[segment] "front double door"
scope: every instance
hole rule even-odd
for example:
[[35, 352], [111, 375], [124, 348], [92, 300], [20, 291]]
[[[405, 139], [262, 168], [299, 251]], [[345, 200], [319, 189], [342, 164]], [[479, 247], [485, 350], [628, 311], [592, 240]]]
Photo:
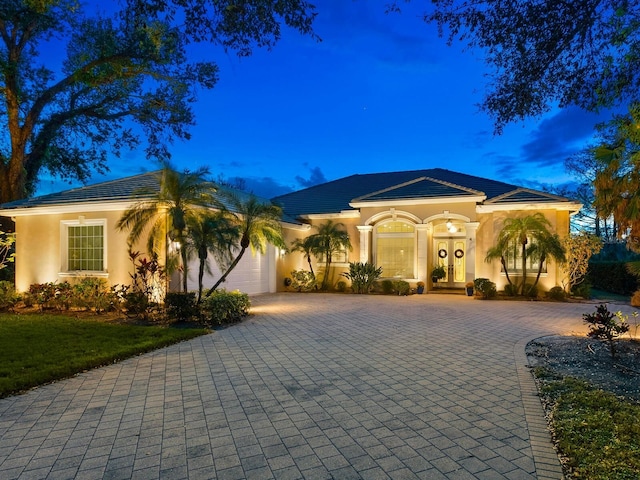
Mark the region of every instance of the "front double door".
[[464, 287], [466, 276], [466, 245], [465, 238], [455, 239], [457, 238], [442, 238], [434, 240], [434, 253], [435, 257], [434, 261], [434, 265], [441, 265], [445, 267], [446, 277], [438, 281], [438, 285], [453, 288], [460, 288]]

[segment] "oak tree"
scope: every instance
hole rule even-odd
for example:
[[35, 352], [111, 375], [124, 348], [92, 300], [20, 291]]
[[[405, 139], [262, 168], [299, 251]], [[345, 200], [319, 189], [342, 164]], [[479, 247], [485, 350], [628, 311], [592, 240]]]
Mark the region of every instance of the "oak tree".
[[198, 90], [212, 88], [217, 81], [218, 69], [214, 62], [190, 60], [189, 43], [205, 42], [248, 56], [254, 47], [271, 47], [280, 38], [282, 24], [310, 34], [315, 8], [303, 0], [190, 0], [122, 0], [118, 11], [92, 15], [75, 0], [2, 0], [0, 7], [0, 203], [20, 199], [33, 193], [40, 175], [46, 170], [64, 179], [86, 180], [93, 171], [106, 171], [109, 154], [118, 156], [125, 149], [144, 148], [148, 157], [168, 160], [172, 140], [189, 138], [188, 128], [195, 122], [191, 108]]

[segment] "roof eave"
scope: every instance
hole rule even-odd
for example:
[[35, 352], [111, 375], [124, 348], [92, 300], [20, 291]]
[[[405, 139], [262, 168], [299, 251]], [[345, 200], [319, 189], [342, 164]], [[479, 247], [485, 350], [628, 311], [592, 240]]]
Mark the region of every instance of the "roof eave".
[[521, 202], [523, 203], [513, 202], [514, 203], [496, 204], [489, 204], [477, 205], [476, 210], [477, 213], [490, 213], [500, 211], [527, 210], [556, 210], [573, 212], [577, 212], [582, 208], [583, 204], [572, 202]]
[[353, 201], [348, 204], [353, 208], [374, 207], [387, 207], [405, 205], [426, 205], [441, 204], [464, 203], [482, 203], [486, 198], [485, 194], [481, 196], [475, 195], [470, 195], [466, 196], [442, 196], [430, 198], [412, 198], [392, 200], [364, 201]]

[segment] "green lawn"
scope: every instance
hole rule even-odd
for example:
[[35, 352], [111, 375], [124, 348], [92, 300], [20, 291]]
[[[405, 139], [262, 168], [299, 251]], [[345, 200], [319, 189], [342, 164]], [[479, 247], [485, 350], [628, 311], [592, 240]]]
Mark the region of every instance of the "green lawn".
[[181, 329], [150, 326], [119, 325], [105, 323], [97, 319], [80, 319], [56, 315], [38, 314], [21, 315], [7, 314], [0, 314], [0, 398], [41, 384], [68, 377], [85, 370], [106, 364], [198, 336], [208, 332], [203, 329]]
[[545, 369], [536, 369], [536, 375], [542, 382], [542, 393], [553, 406], [551, 425], [560, 453], [564, 456], [571, 471], [569, 478], [592, 480], [638, 480], [640, 476], [640, 405], [624, 401], [609, 393], [593, 388], [584, 382], [567, 377], [558, 376]]

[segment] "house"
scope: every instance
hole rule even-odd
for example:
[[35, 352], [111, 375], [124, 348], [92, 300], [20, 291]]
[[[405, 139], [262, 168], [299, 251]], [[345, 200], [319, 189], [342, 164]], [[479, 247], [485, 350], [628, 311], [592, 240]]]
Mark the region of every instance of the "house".
[[[459, 289], [475, 278], [490, 278], [501, 289], [507, 282], [499, 262], [485, 263], [486, 252], [493, 246], [506, 218], [540, 212], [548, 219], [553, 229], [561, 237], [569, 234], [570, 217], [579, 211], [582, 205], [566, 198], [501, 182], [439, 168], [420, 170], [354, 175], [277, 197], [273, 201], [281, 206], [288, 215], [312, 226], [331, 220], [342, 223], [349, 233], [353, 250], [343, 254], [332, 274], [336, 275], [348, 268], [348, 262], [372, 262], [383, 269], [382, 278], [403, 279], [415, 285], [419, 281], [426, 282], [427, 290], [432, 288], [431, 271], [437, 265], [444, 265], [447, 277], [437, 284]], [[541, 288], [548, 289], [562, 283], [562, 273], [557, 265], [545, 261], [540, 281]], [[288, 255], [278, 265], [278, 278], [286, 277], [292, 269], [309, 269], [298, 255]], [[508, 260], [512, 269], [519, 267], [517, 254]], [[295, 232], [287, 231], [288, 243], [296, 238]], [[537, 265], [528, 266], [531, 275], [537, 274]]]
[[[160, 185], [158, 172], [150, 172], [125, 178], [0, 205], [0, 215], [10, 217], [15, 221], [16, 243], [16, 290], [26, 292], [31, 284], [38, 283], [70, 281], [87, 276], [103, 278], [111, 285], [131, 283], [132, 263], [128, 254], [127, 231], [118, 231], [115, 226], [122, 214], [137, 202], [145, 199], [144, 190], [158, 190]], [[271, 246], [265, 254], [245, 255], [222, 286], [230, 290], [238, 289], [251, 294], [275, 291], [275, 267], [276, 249]], [[189, 289], [197, 290], [197, 258], [189, 270]], [[204, 287], [210, 287], [221, 273], [212, 261], [212, 274], [205, 274]], [[132, 250], [146, 254], [146, 238], [141, 238], [139, 242], [132, 246]], [[180, 287], [178, 276], [174, 275], [170, 280], [169, 289], [177, 291]], [[163, 264], [166, 258], [162, 256], [159, 260]]]
[[[415, 285], [419, 281], [425, 282], [428, 290], [433, 288], [430, 272], [435, 265], [445, 265], [447, 276], [437, 284], [458, 288], [474, 278], [488, 277], [501, 289], [507, 281], [499, 262], [488, 263], [484, 261], [488, 249], [493, 246], [505, 218], [541, 212], [560, 236], [569, 235], [570, 216], [578, 212], [582, 205], [566, 198], [501, 182], [438, 168], [421, 170], [354, 175], [273, 198], [284, 210], [283, 230], [287, 244], [314, 233], [313, 227], [329, 220], [343, 224], [350, 236], [353, 251], [345, 251], [334, 261], [335, 271], [330, 272], [335, 283], [351, 261], [372, 262], [383, 268], [383, 278], [404, 279]], [[1, 205], [0, 215], [14, 218], [16, 235], [16, 289], [26, 291], [31, 284], [68, 280], [84, 276], [104, 277], [111, 285], [129, 283], [132, 265], [128, 255], [127, 232], [116, 230], [115, 225], [124, 211], [143, 198], [140, 193], [141, 188], [160, 188], [155, 171], [134, 176]], [[251, 294], [286, 290], [285, 279], [294, 270], [308, 269], [307, 261], [298, 253], [287, 253], [271, 246], [265, 254], [245, 255], [224, 285], [226, 289], [238, 289]], [[561, 283], [562, 274], [558, 266], [548, 261], [539, 283], [545, 290]], [[197, 289], [195, 263], [190, 269], [189, 289]], [[205, 278], [204, 285], [212, 285], [221, 273], [214, 267], [212, 275]], [[144, 239], [132, 248], [144, 252]], [[174, 277], [169, 288], [177, 290], [180, 284]], [[515, 256], [508, 261], [517, 268], [519, 259]], [[80, 250], [75, 246], [83, 243], [92, 247]], [[322, 264], [316, 260], [315, 268], [321, 271]]]

